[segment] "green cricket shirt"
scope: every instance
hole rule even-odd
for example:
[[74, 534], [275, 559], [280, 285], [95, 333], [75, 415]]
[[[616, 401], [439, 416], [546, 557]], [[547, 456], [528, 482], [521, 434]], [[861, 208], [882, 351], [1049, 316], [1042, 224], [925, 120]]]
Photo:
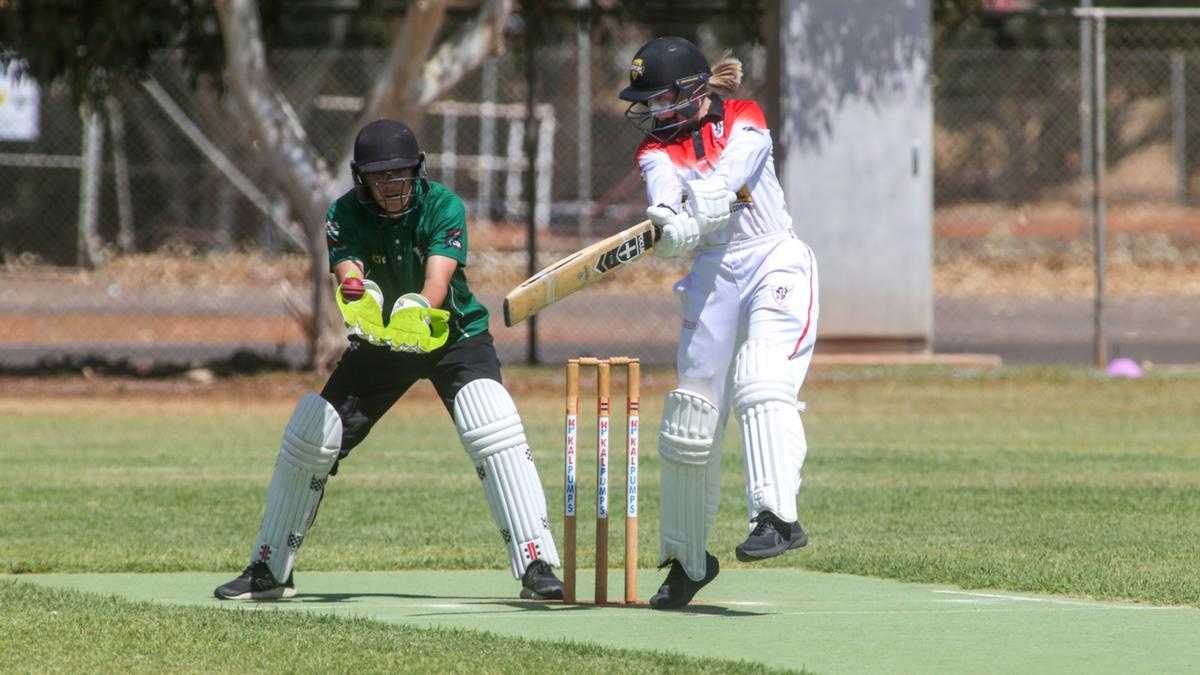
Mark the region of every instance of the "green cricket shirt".
[[427, 181], [428, 187], [417, 208], [400, 218], [385, 218], [360, 203], [354, 189], [334, 201], [327, 213], [326, 232], [331, 270], [340, 262], [353, 259], [362, 265], [365, 277], [379, 285], [383, 293], [385, 318], [398, 298], [405, 293], [419, 293], [424, 285], [426, 261], [431, 254], [449, 257], [459, 262], [450, 280], [448, 296], [441, 307], [451, 313], [449, 342], [453, 343], [486, 331], [489, 324], [489, 312], [471, 293], [465, 274], [468, 242], [464, 203], [458, 196], [440, 183]]

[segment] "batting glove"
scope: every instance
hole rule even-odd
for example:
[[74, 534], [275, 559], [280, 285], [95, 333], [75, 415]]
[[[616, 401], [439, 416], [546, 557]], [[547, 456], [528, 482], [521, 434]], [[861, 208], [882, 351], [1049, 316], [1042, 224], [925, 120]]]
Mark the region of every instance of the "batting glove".
[[651, 222], [662, 232], [654, 248], [655, 255], [664, 258], [674, 258], [682, 256], [696, 246], [700, 238], [700, 232], [696, 220], [686, 213], [677, 213], [668, 206], [661, 204], [647, 208], [647, 215]]
[[731, 213], [730, 208], [736, 196], [727, 186], [723, 178], [719, 176], [687, 181], [684, 187], [686, 209], [697, 223], [700, 234], [705, 235], [723, 228], [728, 223]]

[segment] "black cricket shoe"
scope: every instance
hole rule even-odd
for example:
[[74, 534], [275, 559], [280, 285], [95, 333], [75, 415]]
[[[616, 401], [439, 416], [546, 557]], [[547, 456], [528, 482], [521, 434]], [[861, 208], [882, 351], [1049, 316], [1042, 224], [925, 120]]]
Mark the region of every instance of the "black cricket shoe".
[[292, 572], [283, 584], [278, 583], [266, 563], [261, 561], [256, 561], [246, 568], [240, 576], [215, 589], [214, 594], [216, 598], [224, 600], [275, 600], [292, 597], [296, 595]]
[[752, 521], [755, 526], [745, 541], [736, 547], [735, 551], [738, 561], [750, 562], [768, 559], [780, 555], [788, 550], [807, 546], [808, 538], [798, 521], [791, 523], [783, 521], [770, 511], [762, 511]]
[[681, 563], [677, 560], [672, 559], [669, 563], [664, 563], [660, 568], [670, 565], [670, 570], [665, 581], [649, 601], [651, 608], [658, 609], [678, 609], [687, 606], [698, 591], [713, 580], [719, 573], [719, 563], [716, 557], [705, 551], [706, 569], [704, 578], [699, 581], [692, 580], [686, 573]]
[[542, 560], [534, 560], [528, 566], [522, 578], [522, 588], [520, 594], [521, 599], [546, 600], [561, 600], [563, 596], [563, 585], [554, 573], [551, 565]]

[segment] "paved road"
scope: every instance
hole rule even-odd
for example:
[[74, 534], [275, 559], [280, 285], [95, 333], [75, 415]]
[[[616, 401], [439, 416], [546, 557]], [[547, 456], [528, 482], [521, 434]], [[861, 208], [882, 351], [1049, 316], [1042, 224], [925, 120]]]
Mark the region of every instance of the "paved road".
[[[997, 354], [1009, 364], [1090, 363], [1092, 358], [1092, 306], [1087, 299], [943, 298], [936, 301], [934, 349], [940, 353], [971, 352]], [[543, 362], [555, 363], [580, 354], [637, 354], [647, 363], [670, 364], [674, 359], [678, 307], [673, 297], [645, 297], [629, 293], [611, 292], [575, 295], [538, 318], [539, 356]], [[282, 345], [241, 341], [226, 335], [214, 340], [148, 344], [116, 335], [81, 335], [77, 343], [48, 346], [27, 342], [5, 344], [3, 314], [37, 311], [36, 307], [19, 307], [0, 301], [0, 367], [26, 368], [41, 362], [77, 364], [90, 357], [127, 361], [142, 369], [148, 365], [182, 367], [229, 359], [240, 352], [295, 364], [303, 362], [305, 349], [300, 343]], [[1108, 309], [1107, 326], [1111, 356], [1124, 356], [1157, 363], [1200, 363], [1200, 301], [1183, 298], [1137, 298], [1114, 300]], [[238, 305], [226, 297], [176, 295], [157, 298], [139, 312], [212, 316], [232, 306], [256, 316], [284, 316], [283, 304], [264, 298]], [[525, 360], [528, 324], [505, 329], [497, 313], [492, 322], [500, 355], [507, 363]], [[95, 311], [95, 298], [74, 298], [54, 310]], [[484, 295], [483, 300], [491, 307], [500, 307], [500, 298]], [[112, 313], [113, 305], [106, 305], [103, 311]]]
[[[1093, 356], [1093, 307], [1089, 300], [1031, 300], [1016, 298], [981, 298], [977, 299], [940, 299], [935, 306], [935, 352], [979, 352], [997, 354], [1008, 363], [1091, 363]], [[1200, 300], [1183, 298], [1134, 298], [1113, 300], [1106, 309], [1105, 327], [1110, 357], [1123, 356], [1156, 363], [1189, 364], [1200, 363]]]

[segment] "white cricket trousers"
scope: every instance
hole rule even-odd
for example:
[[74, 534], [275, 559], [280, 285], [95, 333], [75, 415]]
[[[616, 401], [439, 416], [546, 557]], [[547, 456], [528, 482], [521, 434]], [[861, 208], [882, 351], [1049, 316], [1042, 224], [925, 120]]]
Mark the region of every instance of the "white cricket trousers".
[[681, 298], [683, 318], [677, 354], [678, 386], [709, 397], [725, 415], [731, 380], [731, 371], [739, 346], [748, 339], [765, 340], [786, 351], [797, 392], [804, 383], [816, 338], [819, 309], [817, 267], [812, 249], [789, 230], [739, 241], [724, 247], [701, 251], [695, 259], [690, 273], [676, 284], [674, 290]]

